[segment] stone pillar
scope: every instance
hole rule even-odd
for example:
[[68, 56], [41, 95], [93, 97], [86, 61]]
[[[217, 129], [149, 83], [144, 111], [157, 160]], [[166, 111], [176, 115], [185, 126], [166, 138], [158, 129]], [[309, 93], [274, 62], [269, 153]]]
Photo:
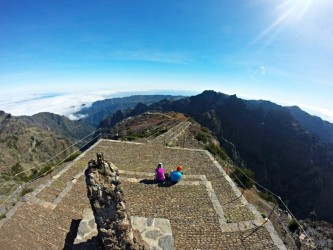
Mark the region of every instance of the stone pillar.
[[117, 249], [149, 249], [142, 239], [140, 233], [135, 230], [133, 230], [126, 209], [126, 203], [124, 197], [123, 189], [119, 178], [118, 169], [110, 163], [105, 162], [104, 159], [103, 153], [97, 155], [97, 161], [93, 160], [88, 162], [88, 167], [86, 171], [86, 180], [88, 196], [95, 218], [98, 230], [99, 248], [116, 250]]

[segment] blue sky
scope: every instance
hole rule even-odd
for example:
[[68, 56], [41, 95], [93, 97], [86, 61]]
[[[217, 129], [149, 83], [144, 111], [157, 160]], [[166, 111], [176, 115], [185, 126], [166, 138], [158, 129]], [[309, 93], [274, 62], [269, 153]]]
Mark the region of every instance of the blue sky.
[[[207, 88], [248, 99], [264, 99], [273, 101], [283, 105], [297, 105], [311, 113], [333, 122], [333, 2], [329, 0], [249, 0], [245, 1], [217, 0], [171, 0], [167, 1], [157, 0], [107, 0], [92, 1], [56, 0], [0, 0], [0, 109], [17, 114], [28, 114], [49, 108], [41, 101], [54, 101], [54, 106], [49, 106], [50, 111], [61, 113], [61, 105], [68, 104], [75, 105], [74, 100], [80, 99], [80, 103], [87, 102], [106, 97], [120, 91], [167, 90], [180, 90], [201, 92]], [[73, 101], [64, 101], [65, 96]], [[59, 106], [55, 111], [55, 107], [59, 101]]]

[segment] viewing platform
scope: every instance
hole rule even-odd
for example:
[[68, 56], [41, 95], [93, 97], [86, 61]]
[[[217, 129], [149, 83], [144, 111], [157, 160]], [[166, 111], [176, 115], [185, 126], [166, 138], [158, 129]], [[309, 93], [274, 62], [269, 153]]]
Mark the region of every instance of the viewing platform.
[[[208, 151], [199, 149], [191, 149], [165, 146], [165, 140], [161, 137], [152, 143], [135, 143], [102, 139], [81, 155], [71, 164], [54, 176], [45, 184], [23, 197], [23, 201], [16, 205], [6, 218], [0, 222], [0, 249], [73, 249], [87, 249], [85, 244], [74, 245], [78, 227], [83, 215], [83, 211], [90, 206], [87, 194], [84, 172], [90, 159], [95, 159], [96, 153], [103, 152], [105, 160], [119, 168], [120, 180], [124, 189], [127, 211], [129, 215], [148, 218], [162, 218], [170, 221], [175, 249], [286, 249], [269, 221], [259, 228], [265, 222], [261, 215], [252, 205], [248, 203], [234, 183], [220, 165]], [[179, 165], [183, 166], [184, 177], [180, 182], [172, 186], [168, 185], [153, 183], [155, 167], [159, 162], [163, 162], [166, 173], [172, 171]], [[87, 243], [93, 245], [93, 240]]]

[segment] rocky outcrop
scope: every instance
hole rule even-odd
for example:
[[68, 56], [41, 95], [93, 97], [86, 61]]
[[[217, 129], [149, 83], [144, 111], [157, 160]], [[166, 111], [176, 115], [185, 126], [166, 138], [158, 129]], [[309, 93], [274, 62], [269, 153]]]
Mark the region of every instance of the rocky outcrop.
[[88, 197], [90, 201], [98, 229], [98, 248], [107, 249], [124, 249], [128, 250], [149, 249], [145, 242], [143, 241], [139, 232], [133, 229], [130, 220], [126, 211], [126, 204], [121, 183], [119, 179], [118, 169], [110, 163], [105, 162], [102, 154], [97, 154], [97, 161], [93, 160], [89, 161], [87, 170], [86, 171], [86, 178]]
[[[325, 250], [329, 250], [333, 249], [333, 225], [323, 221], [313, 221], [309, 219], [307, 219], [303, 221], [299, 221], [308, 236], [315, 242], [317, 249]], [[313, 249], [312, 245], [313, 245], [311, 241], [306, 237], [303, 231], [298, 228], [293, 234], [296, 243], [299, 247], [299, 249], [304, 250], [309, 249]]]

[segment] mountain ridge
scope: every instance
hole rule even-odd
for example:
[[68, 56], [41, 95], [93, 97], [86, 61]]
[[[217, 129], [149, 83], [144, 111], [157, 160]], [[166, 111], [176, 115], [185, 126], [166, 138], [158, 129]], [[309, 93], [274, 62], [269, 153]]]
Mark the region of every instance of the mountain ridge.
[[[328, 197], [333, 197], [329, 190], [333, 185], [333, 154], [333, 145], [321, 142], [317, 137], [301, 126], [299, 122], [294, 119], [287, 108], [265, 111], [261, 108], [248, 109], [245, 101], [234, 96], [228, 96], [214, 92], [206, 91], [199, 95], [183, 100], [173, 102], [156, 104], [156, 108], [160, 105], [161, 110], [170, 110], [184, 112], [194, 118], [200, 123], [213, 131], [219, 139], [223, 138], [233, 143], [246, 163], [256, 174], [259, 181], [281, 195], [286, 200], [290, 200], [290, 205], [299, 217], [308, 217], [314, 210], [319, 217], [329, 221], [333, 221], [333, 217], [330, 213], [333, 209], [333, 200]], [[207, 99], [216, 100], [208, 105], [203, 104]]]
[[328, 143], [333, 143], [333, 124], [317, 116], [309, 114], [297, 106], [282, 106], [266, 100], [246, 100], [246, 103], [249, 108], [256, 108], [261, 107], [264, 111], [273, 110], [278, 110], [282, 108], [288, 109], [293, 118], [298, 121], [301, 125], [303, 127], [319, 137], [323, 142]]
[[[249, 101], [243, 100], [234, 95], [228, 95], [212, 91], [205, 91], [199, 95], [182, 98], [162, 98], [163, 96], [157, 96], [162, 99], [158, 102], [143, 104], [139, 102], [132, 108], [127, 108], [123, 111], [119, 110], [100, 123], [100, 127], [110, 127], [129, 116], [134, 116], [150, 110], [155, 111], [172, 111], [181, 112], [193, 118], [203, 126], [209, 128], [218, 138], [221, 146], [225, 148], [230, 156], [238, 165], [250, 167], [254, 170], [259, 181], [281, 195], [285, 201], [289, 201], [292, 208], [299, 211], [297, 215], [303, 218], [317, 213], [319, 219], [332, 220], [327, 208], [333, 207], [332, 195], [330, 190], [333, 189], [332, 158], [332, 144], [323, 142], [318, 135], [314, 135], [309, 129], [304, 127], [300, 121], [296, 120], [290, 111], [290, 108], [281, 106], [268, 101]], [[49, 113], [40, 113], [31, 117], [21, 116], [21, 122], [42, 128], [46, 131], [54, 131], [54, 138], [74, 138], [74, 131], [82, 132], [85, 126], [81, 121], [74, 122], [67, 120], [63, 117]], [[2, 111], [1, 116], [2, 129], [8, 127], [8, 121], [18, 119]], [[8, 138], [6, 146], [14, 148], [16, 138]], [[27, 140], [29, 145], [35, 144], [30, 136]], [[156, 100], [155, 96], [150, 96], [147, 100]], [[8, 133], [16, 134], [15, 129], [11, 129]], [[323, 121], [328, 127], [332, 124]], [[127, 102], [131, 99], [124, 98]], [[67, 123], [73, 124], [72, 128]], [[121, 102], [119, 98], [117, 105]], [[12, 162], [9, 166], [16, 163]]]
[[79, 111], [74, 114], [80, 117], [93, 126], [98, 128], [99, 123], [110, 115], [114, 113], [119, 110], [125, 110], [129, 108], [133, 108], [139, 103], [143, 103], [147, 105], [150, 105], [163, 99], [167, 99], [169, 98], [174, 99], [178, 99], [183, 96], [163, 95], [131, 95], [133, 96], [123, 97], [111, 98], [98, 101], [94, 102], [90, 107], [84, 107]]
[[[3, 185], [0, 193], [0, 197], [9, 193], [17, 185], [29, 179], [33, 178], [44, 169], [56, 164], [69, 156], [92, 138], [95, 128], [94, 128], [82, 121], [72, 121], [65, 117], [50, 113], [41, 113], [31, 116], [13, 116], [0, 110], [0, 185]], [[77, 141], [88, 134], [92, 135], [86, 138], [79, 143], [73, 146]], [[24, 174], [13, 177], [25, 170]]]
[[[82, 120], [71, 120], [64, 116], [63, 116], [48, 112], [42, 112], [31, 116], [19, 116], [19, 118], [32, 125], [35, 126], [49, 129], [62, 136], [67, 138], [71, 141], [74, 142], [84, 137], [93, 132], [96, 129], [90, 125]], [[84, 140], [83, 143], [87, 142], [87, 140]], [[79, 146], [83, 146], [82, 142]]]
[[[333, 144], [322, 142], [319, 137], [313, 134], [294, 119], [288, 108], [272, 104], [275, 108], [265, 110], [261, 107], [251, 107], [243, 100], [234, 95], [230, 96], [212, 91], [205, 91], [201, 94], [177, 100], [163, 100], [143, 109], [143, 112], [151, 110], [164, 112], [169, 111], [181, 112], [191, 117], [212, 131], [217, 137], [230, 156], [240, 165], [250, 167], [256, 174], [258, 181], [280, 195], [295, 213], [299, 218], [305, 218], [315, 214], [321, 219], [333, 222], [333, 218], [329, 211], [333, 210], [332, 192], [333, 188]], [[119, 110], [117, 114], [119, 120], [124, 119], [126, 115]], [[228, 141], [237, 148], [226, 146]], [[112, 115], [109, 120], [116, 119]], [[127, 115], [131, 112], [127, 111]]]

